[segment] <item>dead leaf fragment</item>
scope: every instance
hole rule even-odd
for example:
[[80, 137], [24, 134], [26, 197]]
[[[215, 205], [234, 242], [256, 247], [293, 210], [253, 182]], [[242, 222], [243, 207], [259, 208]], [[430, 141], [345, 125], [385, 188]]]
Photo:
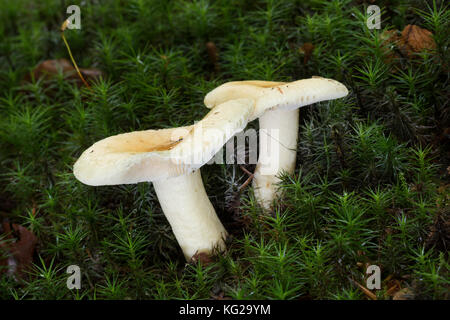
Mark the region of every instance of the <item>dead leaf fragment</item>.
[[407, 25], [403, 30], [399, 42], [400, 48], [404, 54], [411, 58], [416, 54], [425, 51], [432, 50], [436, 48], [436, 44], [433, 38], [432, 32], [415, 25]]
[[75, 70], [69, 61], [65, 59], [56, 59], [54, 60], [48, 60], [44, 61], [37, 65], [33, 71], [31, 72], [35, 79], [37, 80], [42, 78], [47, 79], [51, 78], [55, 76], [59, 73], [63, 73], [66, 76], [70, 76], [72, 72], [75, 72]]
[[396, 29], [383, 31], [380, 35], [381, 45], [384, 55], [384, 60], [387, 64], [393, 62], [396, 58], [400, 58], [401, 55], [410, 59], [417, 57], [417, 54], [423, 52], [432, 50], [436, 48], [436, 44], [433, 38], [433, 34], [430, 31], [415, 25], [407, 25], [402, 32]]
[[21, 225], [15, 224], [11, 224], [8, 222], [2, 222], [3, 234], [6, 235], [7, 242], [0, 243], [0, 249], [8, 255], [5, 259], [0, 260], [0, 266], [7, 266], [6, 270], [9, 275], [17, 275], [18, 277], [22, 277], [27, 268], [31, 266], [33, 259], [34, 250], [37, 243], [37, 237], [30, 231]]
[[[75, 80], [77, 83], [82, 84], [81, 80], [77, 74], [76, 70], [68, 59], [55, 59], [53, 60], [46, 60], [42, 62], [33, 69], [30, 74], [25, 77], [25, 81], [30, 82], [32, 78], [37, 79], [35, 80], [41, 79], [48, 80], [53, 78], [62, 73], [65, 79]], [[80, 71], [85, 78], [93, 80], [98, 78], [102, 76], [102, 71], [98, 69], [92, 68], [80, 68]]]

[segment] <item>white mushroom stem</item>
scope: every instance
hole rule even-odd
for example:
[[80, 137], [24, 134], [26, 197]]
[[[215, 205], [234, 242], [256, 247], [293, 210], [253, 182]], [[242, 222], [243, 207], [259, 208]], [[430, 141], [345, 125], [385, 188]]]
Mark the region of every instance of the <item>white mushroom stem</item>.
[[225, 249], [225, 240], [227, 232], [218, 218], [212, 205], [206, 193], [199, 169], [194, 172], [163, 180], [156, 181], [152, 182], [163, 211], [171, 226], [175, 236], [188, 262], [196, 253], [210, 253], [216, 248], [221, 251]]
[[253, 180], [253, 184], [257, 201], [266, 209], [270, 209], [274, 199], [279, 193], [277, 184], [280, 182], [279, 176], [282, 172], [293, 173], [295, 169], [298, 136], [299, 122], [299, 109], [289, 111], [276, 109], [265, 112], [259, 119], [259, 124], [260, 130], [259, 134], [260, 142], [259, 156]]
[[[276, 191], [279, 180], [276, 176], [285, 171], [290, 174], [294, 171], [296, 154], [299, 111], [291, 111], [307, 105], [323, 101], [341, 98], [348, 94], [347, 88], [341, 83], [335, 80], [312, 76], [314, 77], [287, 83], [264, 81], [236, 81], [226, 83], [214, 89], [205, 96], [204, 103], [209, 108], [214, 108], [218, 105], [231, 99], [248, 98], [255, 100], [255, 108], [248, 121], [260, 118], [260, 154], [254, 178], [255, 195], [259, 203], [265, 208], [269, 209], [277, 193]], [[271, 129], [279, 129], [278, 133], [274, 132], [270, 133]], [[267, 153], [267, 144], [270, 149]]]

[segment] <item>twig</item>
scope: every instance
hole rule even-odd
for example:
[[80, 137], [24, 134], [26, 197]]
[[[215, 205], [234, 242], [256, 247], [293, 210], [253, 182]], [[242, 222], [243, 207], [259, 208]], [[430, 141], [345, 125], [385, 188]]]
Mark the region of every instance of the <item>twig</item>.
[[244, 166], [240, 165], [241, 170], [242, 170], [250, 176], [253, 176], [253, 173], [252, 173], [245, 168]]
[[241, 170], [243, 170], [246, 174], [250, 175], [249, 176], [245, 182], [239, 187], [239, 192], [240, 192], [247, 187], [250, 182], [251, 182], [254, 177], [254, 174], [249, 171], [244, 167], [241, 164], [240, 166]]
[[397, 288], [400, 289], [400, 288], [396, 282], [395, 284], [386, 291], [386, 294], [390, 296], [394, 294], [395, 293]]
[[358, 286], [358, 288], [360, 288], [366, 296], [367, 296], [372, 300], [377, 300], [377, 298], [375, 294], [373, 293], [368, 289], [360, 284], [356, 281], [350, 278], [349, 279], [350, 281]]

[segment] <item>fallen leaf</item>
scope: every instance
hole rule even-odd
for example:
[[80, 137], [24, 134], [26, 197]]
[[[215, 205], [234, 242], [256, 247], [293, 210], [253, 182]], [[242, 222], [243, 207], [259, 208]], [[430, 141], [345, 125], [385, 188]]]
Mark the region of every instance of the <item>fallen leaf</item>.
[[62, 73], [66, 76], [71, 76], [71, 73], [76, 73], [75, 69], [68, 60], [64, 59], [57, 59], [53, 60], [47, 60], [42, 62], [34, 68], [29, 77], [33, 76], [37, 80], [42, 78], [47, 79], [51, 78], [55, 76], [60, 73]]
[[[37, 79], [35, 80], [42, 79], [48, 80], [56, 77], [60, 73], [62, 73], [65, 79], [75, 80], [81, 86], [82, 82], [77, 73], [76, 70], [68, 59], [56, 59], [54, 60], [46, 60], [42, 62], [33, 69], [30, 74], [26, 75], [25, 81], [30, 82], [32, 78]], [[102, 76], [102, 71], [98, 69], [92, 68], [79, 68], [84, 78], [93, 80], [98, 78]]]
[[436, 47], [432, 32], [414, 25], [407, 25], [402, 32], [396, 29], [383, 31], [380, 35], [381, 45], [384, 55], [384, 62], [389, 64], [393, 62], [395, 59], [400, 58], [400, 54], [411, 59], [417, 57], [418, 53], [435, 49]]
[[8, 275], [16, 275], [22, 278], [27, 268], [31, 266], [33, 259], [34, 250], [37, 243], [37, 237], [30, 231], [21, 225], [15, 224], [11, 224], [8, 222], [3, 222], [2, 225], [3, 229], [3, 233], [8, 241], [0, 243], [0, 247], [7, 255], [6, 259], [0, 259], [0, 265], [7, 266], [6, 271]]
[[401, 38], [399, 40], [399, 45], [401, 50], [410, 58], [414, 57], [418, 53], [435, 49], [436, 48], [436, 44], [433, 38], [432, 32], [415, 25], [407, 25], [403, 30], [401, 34]]

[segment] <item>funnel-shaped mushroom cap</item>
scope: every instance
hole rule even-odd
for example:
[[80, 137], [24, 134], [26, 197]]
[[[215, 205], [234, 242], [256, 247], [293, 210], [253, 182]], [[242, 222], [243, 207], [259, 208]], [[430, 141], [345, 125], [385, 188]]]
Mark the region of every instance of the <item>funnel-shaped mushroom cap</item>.
[[168, 129], [139, 131], [127, 133], [109, 137], [97, 142], [83, 152], [75, 164], [73, 169], [75, 177], [82, 182], [89, 185], [104, 185], [127, 184], [160, 180], [194, 171], [210, 160], [234, 134], [244, 129], [254, 108], [254, 101], [247, 99], [239, 99], [225, 102], [212, 110], [201, 121], [191, 126]]
[[348, 91], [346, 87], [336, 80], [319, 77], [313, 77], [309, 79], [304, 79], [288, 83], [263, 81], [239, 81], [226, 83], [218, 87], [207, 94], [204, 100], [205, 105], [210, 109], [221, 103], [230, 99], [245, 98], [255, 99], [255, 110], [249, 121], [259, 118], [265, 111], [270, 109], [291, 110], [318, 102], [327, 100], [331, 100], [343, 97], [347, 95]]
[[204, 99], [204, 103], [208, 108], [212, 108], [229, 100], [244, 98], [247, 98], [255, 100], [264, 94], [265, 90], [261, 90], [265, 88], [270, 88], [278, 86], [285, 84], [285, 82], [259, 81], [260, 80], [250, 80], [246, 81], [236, 81], [224, 83], [207, 94]]

